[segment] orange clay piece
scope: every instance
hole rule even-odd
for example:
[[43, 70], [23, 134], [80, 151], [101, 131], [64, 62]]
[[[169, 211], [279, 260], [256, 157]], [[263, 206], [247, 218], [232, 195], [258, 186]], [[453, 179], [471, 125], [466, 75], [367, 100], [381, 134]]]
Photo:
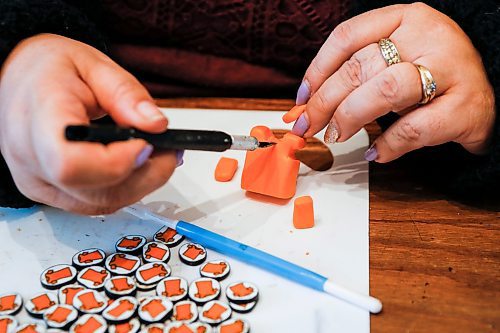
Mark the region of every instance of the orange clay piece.
[[243, 297], [249, 295], [253, 292], [254, 289], [251, 287], [245, 287], [245, 286], [242, 282], [230, 287], [235, 296], [239, 297]]
[[226, 324], [225, 326], [224, 324], [220, 326], [220, 332], [223, 333], [234, 333], [243, 332], [244, 327], [244, 323], [240, 320], [238, 320], [233, 323], [228, 325]]
[[80, 291], [86, 289], [82, 287], [70, 287], [63, 290], [62, 293], [66, 295], [66, 302], [61, 304], [73, 305], [73, 300], [75, 295]]
[[47, 294], [43, 294], [39, 296], [32, 299], [31, 300], [34, 306], [34, 310], [39, 311], [47, 309], [52, 306], [56, 303], [50, 299]]
[[116, 324], [115, 327], [115, 333], [127, 333], [132, 331], [133, 327], [133, 325], [129, 322], [125, 322], [127, 323], [120, 324]]
[[296, 189], [296, 181], [300, 165], [300, 161], [295, 158], [295, 151], [305, 146], [305, 139], [287, 132], [283, 138], [279, 140], [275, 137], [270, 129], [264, 126], [257, 126], [252, 129], [250, 135], [256, 137], [259, 141], [268, 142], [276, 142], [277, 144], [271, 147], [259, 149], [247, 152], [241, 182], [241, 188], [248, 191], [282, 199], [288, 199], [294, 196]]
[[158, 316], [161, 313], [166, 310], [166, 309], [161, 300], [155, 299], [151, 301], [142, 308], [142, 309], [147, 312], [154, 318]]
[[286, 123], [290, 123], [298, 119], [303, 112], [305, 111], [306, 106], [305, 104], [303, 105], [296, 105], [290, 109], [284, 116], [283, 114], [282, 120]]
[[15, 302], [16, 296], [17, 295], [7, 295], [0, 298], [0, 311], [4, 311], [13, 310], [17, 305]]
[[185, 289], [184, 289], [180, 287], [181, 283], [181, 279], [176, 279], [174, 280], [170, 280], [164, 281], [165, 292], [162, 293], [163, 296], [171, 297], [178, 296], [185, 292]]
[[214, 172], [215, 180], [221, 182], [227, 182], [233, 179], [234, 176], [238, 167], [238, 161], [235, 159], [230, 158], [222, 157], [219, 161]]
[[85, 323], [76, 325], [75, 329], [74, 330], [75, 333], [83, 333], [94, 332], [98, 330], [102, 325], [99, 321], [92, 317], [90, 317]]
[[8, 318], [10, 317], [5, 317], [1, 319], [0, 320], [0, 332], [7, 332], [7, 330], [9, 327], [9, 325], [13, 323], [12, 319]]
[[189, 320], [193, 318], [193, 314], [191, 311], [191, 305], [188, 303], [184, 303], [186, 304], [177, 305], [176, 311], [176, 315], [172, 317], [178, 321]]
[[293, 223], [295, 228], [300, 229], [305, 229], [310, 228], [314, 226], [314, 218], [313, 201], [310, 196], [301, 196], [303, 197], [296, 198], [294, 202]]

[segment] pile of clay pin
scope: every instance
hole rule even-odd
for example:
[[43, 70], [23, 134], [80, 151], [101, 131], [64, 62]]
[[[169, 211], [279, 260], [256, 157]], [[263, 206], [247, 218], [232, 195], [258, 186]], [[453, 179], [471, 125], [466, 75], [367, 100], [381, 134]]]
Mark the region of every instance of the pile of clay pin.
[[[49, 332], [102, 333], [150, 332], [159, 333], [187, 333], [220, 332], [229, 333], [250, 332], [248, 320], [232, 316], [233, 312], [244, 313], [254, 310], [259, 295], [257, 287], [251, 283], [242, 281], [226, 284], [225, 299], [221, 300], [221, 283], [230, 273], [229, 263], [225, 260], [206, 261], [208, 251], [199, 244], [183, 242], [183, 236], [164, 226], [156, 234], [151, 242], [141, 235], [128, 235], [119, 239], [115, 246], [117, 252], [107, 255], [103, 250], [95, 248], [80, 251], [73, 256], [71, 264], [61, 264], [50, 267], [43, 271], [40, 277], [41, 285], [50, 291], [39, 293], [24, 301], [18, 292], [0, 295], [0, 333], [20, 332], [25, 333]], [[180, 261], [185, 264], [199, 267], [200, 277], [189, 283], [186, 279], [175, 275], [168, 264], [173, 249], [182, 243], [178, 251]], [[24, 306], [26, 310], [35, 320], [29, 323], [19, 323], [15, 316]]]

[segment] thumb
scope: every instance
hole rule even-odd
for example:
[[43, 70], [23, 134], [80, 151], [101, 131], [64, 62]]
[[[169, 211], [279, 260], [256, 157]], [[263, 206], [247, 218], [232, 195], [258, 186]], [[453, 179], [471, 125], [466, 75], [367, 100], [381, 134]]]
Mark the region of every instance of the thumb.
[[144, 87], [139, 82], [136, 78], [121, 67], [109, 59], [100, 59], [91, 63], [81, 64], [79, 70], [82, 77], [94, 94], [100, 106], [120, 125], [134, 127], [146, 131], [155, 133], [164, 131], [167, 127], [168, 121], [155, 104], [152, 98]]

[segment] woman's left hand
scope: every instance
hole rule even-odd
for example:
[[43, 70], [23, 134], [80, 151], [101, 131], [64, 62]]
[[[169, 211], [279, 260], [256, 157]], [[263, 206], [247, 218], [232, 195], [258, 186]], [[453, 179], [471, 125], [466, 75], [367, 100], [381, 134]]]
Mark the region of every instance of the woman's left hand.
[[[325, 137], [326, 141], [346, 141], [364, 126], [392, 110], [402, 116], [378, 138], [366, 154], [366, 159], [387, 162], [395, 159], [410, 151], [426, 146], [431, 146], [453, 141], [460, 144], [471, 153], [480, 154], [487, 152], [495, 120], [495, 104], [493, 90], [489, 82], [480, 56], [467, 36], [457, 24], [444, 14], [422, 3], [395, 5], [370, 11], [342, 23], [336, 27], [308, 68], [297, 96], [297, 104], [307, 104], [306, 111], [296, 122], [293, 132], [308, 137], [313, 135], [329, 124]], [[424, 105], [417, 105], [423, 98], [422, 82], [416, 64], [424, 66], [430, 71], [437, 86], [435, 99]], [[389, 38], [399, 51], [401, 62], [388, 67], [377, 44], [381, 38]]]

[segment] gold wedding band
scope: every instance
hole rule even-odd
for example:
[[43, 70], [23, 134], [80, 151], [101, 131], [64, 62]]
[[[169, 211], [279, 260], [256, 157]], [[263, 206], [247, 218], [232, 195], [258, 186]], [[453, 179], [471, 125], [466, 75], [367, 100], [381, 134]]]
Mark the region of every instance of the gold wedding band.
[[421, 65], [415, 64], [416, 67], [419, 72], [420, 77], [422, 85], [422, 99], [418, 104], [422, 105], [428, 103], [435, 97], [437, 86], [430, 71], [425, 67]]
[[390, 66], [401, 62], [401, 59], [398, 51], [395, 45], [391, 40], [387, 38], [384, 38], [379, 40], [378, 44], [383, 58], [388, 66]]

